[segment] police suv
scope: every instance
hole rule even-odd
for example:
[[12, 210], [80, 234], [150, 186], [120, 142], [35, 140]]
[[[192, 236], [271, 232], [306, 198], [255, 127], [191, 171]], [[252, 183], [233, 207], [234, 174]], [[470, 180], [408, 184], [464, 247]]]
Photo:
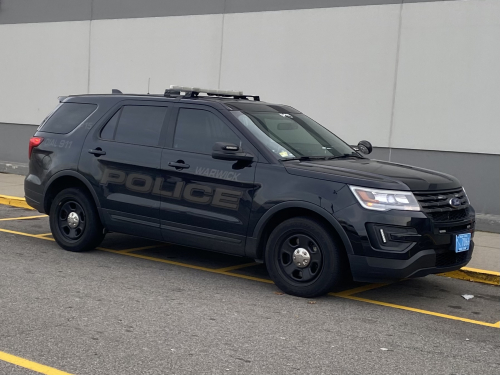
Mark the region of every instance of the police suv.
[[172, 86], [164, 95], [126, 95], [117, 90], [108, 95], [79, 95], [60, 98], [60, 105], [40, 126], [29, 144], [29, 173], [25, 180], [26, 201], [40, 212], [49, 214], [51, 230], [56, 241], [63, 249], [79, 252], [97, 247], [107, 232], [120, 232], [176, 244], [253, 258], [265, 262], [271, 279], [286, 293], [306, 297], [321, 296], [350, 276], [357, 281], [385, 281], [456, 270], [469, 263], [473, 249], [475, 212], [458, 180], [452, 176], [425, 169], [366, 158], [372, 148], [370, 142], [362, 141], [353, 148], [300, 111], [288, 106], [262, 102], [259, 97], [236, 92]]

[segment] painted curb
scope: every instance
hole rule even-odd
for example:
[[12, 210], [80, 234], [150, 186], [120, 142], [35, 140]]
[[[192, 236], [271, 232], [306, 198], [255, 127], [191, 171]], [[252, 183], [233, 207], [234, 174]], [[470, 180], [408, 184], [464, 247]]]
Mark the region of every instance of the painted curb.
[[469, 281], [482, 283], [500, 286], [500, 272], [490, 271], [485, 270], [466, 267], [463, 267], [462, 269], [445, 273], [437, 274], [438, 276], [442, 276]]
[[[500, 285], [500, 272], [490, 271], [466, 267], [463, 267], [462, 269], [445, 273], [436, 274], [439, 276], [443, 276], [458, 279], [470, 281], [483, 283], [493, 285]], [[3, 195], [0, 195], [0, 205], [6, 205], [33, 210], [33, 208], [27, 204], [25, 199], [20, 197], [16, 197]]]
[[7, 205], [15, 207], [23, 208], [33, 210], [33, 208], [27, 204], [26, 200], [24, 198], [18, 197], [8, 196], [4, 195], [0, 195], [0, 204], [3, 205]]

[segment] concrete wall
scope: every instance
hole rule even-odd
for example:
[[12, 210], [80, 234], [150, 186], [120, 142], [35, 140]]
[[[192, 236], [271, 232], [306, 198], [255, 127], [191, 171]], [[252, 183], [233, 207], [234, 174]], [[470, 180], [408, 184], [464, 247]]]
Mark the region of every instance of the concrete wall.
[[0, 172], [6, 172], [18, 174], [26, 174], [28, 170], [26, 163], [28, 159], [28, 145], [29, 139], [36, 131], [37, 126], [20, 124], [10, 124], [0, 123]]
[[[12, 124], [39, 124], [57, 103], [56, 96], [81, 93], [108, 93], [114, 87], [126, 92], [147, 93], [149, 79], [151, 92], [161, 92], [171, 84], [236, 89], [259, 95], [265, 100], [289, 104], [302, 110], [352, 144], [362, 139], [370, 140], [384, 158], [448, 172], [460, 177], [479, 212], [499, 215], [500, 125], [500, 0], [403, 1], [396, 0], [161, 0], [1, 0], [0, 10], [0, 124], [0, 160], [26, 162], [27, 132]], [[18, 144], [19, 153], [15, 155], [9, 149]]]

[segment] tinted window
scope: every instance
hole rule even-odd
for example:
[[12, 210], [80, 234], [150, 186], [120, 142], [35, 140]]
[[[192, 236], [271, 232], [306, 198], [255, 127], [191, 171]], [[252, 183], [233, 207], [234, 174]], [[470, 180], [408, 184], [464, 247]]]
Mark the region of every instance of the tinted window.
[[80, 124], [90, 115], [94, 112], [97, 107], [95, 104], [73, 103], [62, 103], [50, 118], [42, 125], [41, 131], [52, 133], [65, 134], [70, 132], [76, 128]]
[[[127, 143], [150, 146], [157, 146], [165, 117], [168, 109], [167, 107], [143, 106], [125, 106], [112, 117], [101, 133], [101, 137], [107, 139], [113, 139], [119, 142]], [[113, 128], [117, 126], [116, 130]]]
[[230, 128], [214, 114], [208, 111], [191, 109], [181, 109], [179, 112], [174, 140], [174, 148], [185, 151], [189, 151], [198, 153], [211, 154], [213, 146], [216, 142], [226, 142], [235, 144], [240, 146], [240, 140]]

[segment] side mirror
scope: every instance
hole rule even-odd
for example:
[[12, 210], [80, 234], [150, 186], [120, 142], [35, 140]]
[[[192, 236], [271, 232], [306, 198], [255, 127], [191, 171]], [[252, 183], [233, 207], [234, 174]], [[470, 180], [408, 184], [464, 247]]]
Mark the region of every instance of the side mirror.
[[365, 140], [363, 140], [359, 142], [357, 146], [360, 152], [364, 154], [369, 154], [372, 152], [373, 148], [371, 143]]
[[240, 147], [234, 144], [223, 142], [218, 142], [213, 145], [212, 157], [219, 160], [238, 161], [243, 161], [250, 162], [254, 160], [254, 156], [252, 154], [244, 152], [240, 149]]

